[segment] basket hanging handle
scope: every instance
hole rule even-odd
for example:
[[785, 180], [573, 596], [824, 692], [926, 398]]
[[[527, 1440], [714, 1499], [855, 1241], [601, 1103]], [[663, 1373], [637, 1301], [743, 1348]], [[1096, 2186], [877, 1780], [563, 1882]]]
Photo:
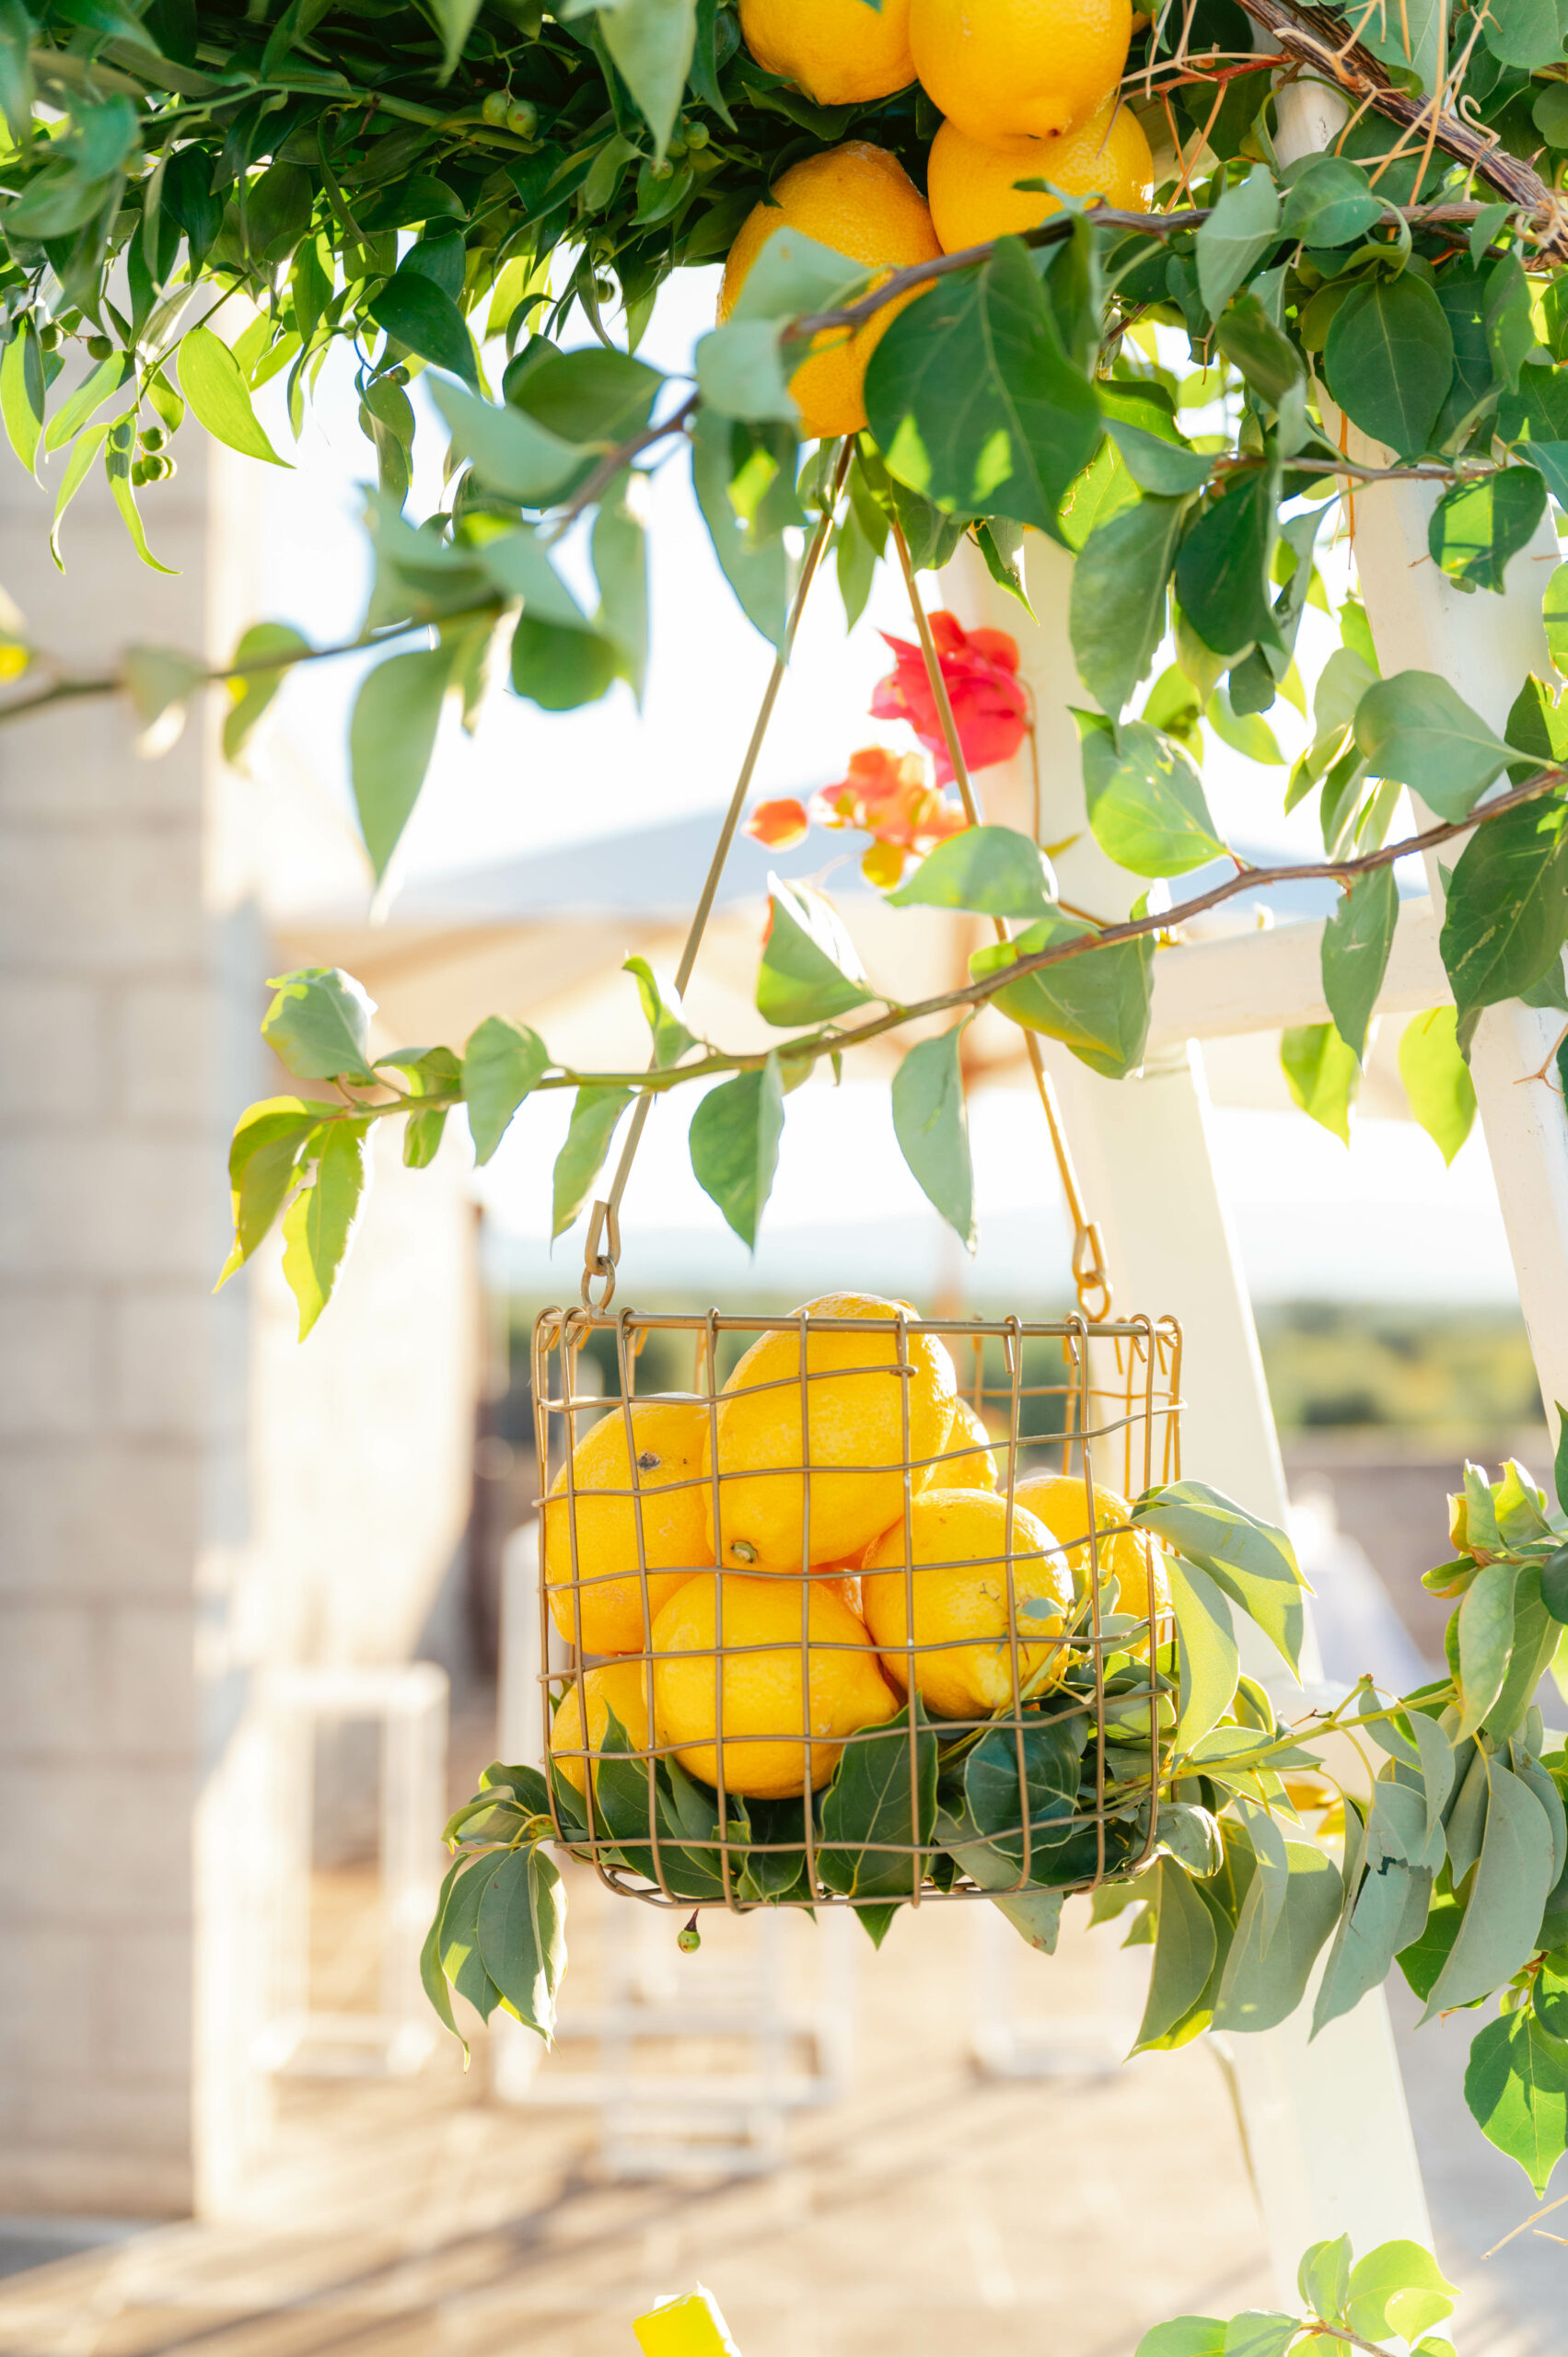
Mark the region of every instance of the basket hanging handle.
[[[1024, 1029], [1026, 1050], [1050, 1136], [1064, 1197], [1074, 1226], [1072, 1271], [1081, 1312], [1093, 1324], [1109, 1316], [1113, 1295], [1098, 1224], [1088, 1217], [1063, 1123], [1060, 1104], [1035, 1033]], [[948, 758], [970, 826], [981, 824], [981, 816], [955, 722], [949, 696], [903, 530], [895, 515], [890, 525]], [[1005, 943], [1011, 936], [1005, 920], [993, 920], [997, 939]]]
[[[829, 540], [855, 447], [854, 435], [844, 438], [835, 466], [830, 491], [805, 554], [782, 645], [777, 652], [675, 975], [676, 993], [683, 993], [691, 978], [790, 659], [807, 597]], [[612, 1300], [621, 1249], [619, 1211], [653, 1100], [652, 1091], [639, 1094], [608, 1196], [594, 1202], [587, 1236], [581, 1296], [585, 1307], [604, 1308]], [[596, 1300], [595, 1283], [603, 1285]]]

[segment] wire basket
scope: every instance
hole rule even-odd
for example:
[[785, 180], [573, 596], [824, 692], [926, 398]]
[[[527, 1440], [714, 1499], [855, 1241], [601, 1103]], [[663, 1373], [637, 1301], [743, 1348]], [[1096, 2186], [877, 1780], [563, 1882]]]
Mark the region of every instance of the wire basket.
[[784, 1317], [548, 1309], [533, 1330], [532, 1377], [541, 1489], [542, 1702], [554, 1833], [617, 1891], [677, 1908], [849, 1905], [865, 1910], [1045, 1890], [1083, 1892], [1136, 1871], [1156, 1847], [1162, 1736], [1175, 1718], [1176, 1644], [1158, 1540], [1130, 1518], [1130, 1501], [1179, 1477], [1181, 1329], [1173, 1318], [925, 1320], [898, 1305], [850, 1315], [816, 1306]]

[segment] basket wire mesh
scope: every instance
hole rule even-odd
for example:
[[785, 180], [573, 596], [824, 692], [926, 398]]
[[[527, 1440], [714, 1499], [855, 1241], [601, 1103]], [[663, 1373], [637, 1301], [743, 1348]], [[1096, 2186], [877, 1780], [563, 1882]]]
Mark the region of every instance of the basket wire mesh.
[[[1161, 1702], [1172, 1685], [1174, 1631], [1158, 1577], [1158, 1542], [1106, 1509], [1104, 1491], [1126, 1499], [1180, 1476], [1180, 1326], [1171, 1318], [931, 1320], [892, 1305], [887, 1315], [749, 1316], [549, 1308], [533, 1329], [532, 1382], [546, 1545], [540, 1551], [541, 1697], [555, 1834], [615, 1889], [664, 1907], [854, 1906], [986, 1898], [1031, 1887], [1085, 1891], [1146, 1861], [1156, 1840]], [[797, 1483], [802, 1533], [799, 1567], [722, 1568], [726, 1485], [756, 1472], [721, 1465], [721, 1411], [782, 1382], [734, 1386], [733, 1363], [743, 1344], [795, 1332], [800, 1461], [765, 1469], [772, 1479]], [[846, 1601], [854, 1571], [811, 1560], [812, 1489], [829, 1475], [896, 1476], [901, 1493], [902, 1642], [813, 1628], [827, 1616], [811, 1591], [830, 1580]], [[982, 1446], [958, 1427], [933, 1455], [912, 1451], [912, 1345], [926, 1338], [947, 1347], [995, 1458], [1002, 1526], [994, 1550], [934, 1560], [916, 1551], [917, 1501], [943, 1486], [943, 1468]], [[1001, 1628], [985, 1632], [1006, 1673], [1001, 1702], [959, 1716], [911, 1706], [935, 1677], [933, 1661], [977, 1640], [917, 1634], [917, 1584], [930, 1572], [977, 1578], [1000, 1608]], [[869, 1896], [845, 1875], [823, 1822], [824, 1791], [856, 1746], [878, 1744], [878, 1771], [889, 1782], [890, 1740], [903, 1744], [909, 1778], [906, 1838], [865, 1840]], [[1016, 1821], [987, 1824], [985, 1881], [931, 1838], [912, 1838], [928, 1821], [933, 1745], [945, 1780], [982, 1743], [992, 1770], [1010, 1753], [1016, 1777]], [[898, 1381], [901, 1454], [865, 1466], [812, 1459], [813, 1412], [829, 1407], [832, 1383], [864, 1376]], [[1019, 1608], [1040, 1596], [1040, 1552], [1016, 1490], [1039, 1471], [1083, 1483], [1081, 1527], [1046, 1547], [1072, 1576], [1072, 1602], [1030, 1636]], [[870, 1645], [899, 1706], [892, 1717], [825, 1735], [816, 1724], [819, 1686], [830, 1684], [832, 1657]], [[633, 1411], [647, 1404], [701, 1408], [708, 1440], [703, 1465], [681, 1480], [645, 1481]], [[661, 1732], [661, 1695], [674, 1666], [705, 1662], [712, 1692], [711, 1778], [692, 1774], [693, 1739]], [[648, 1510], [679, 1489], [703, 1493], [713, 1539], [702, 1561], [649, 1566]], [[765, 1579], [796, 1596], [799, 1639], [726, 1640], [726, 1606], [738, 1578]], [[1066, 1846], [1058, 1816], [1042, 1823], [1033, 1782], [1040, 1729], [1066, 1728], [1083, 1765]], [[624, 1731], [630, 1749], [606, 1755], [602, 1702], [596, 1730], [591, 1673], [616, 1663], [637, 1672], [648, 1725]], [[613, 1579], [634, 1579], [636, 1641], [625, 1650], [595, 1653], [585, 1641], [585, 1611]], [[593, 1567], [581, 1542], [582, 1510], [605, 1500], [631, 1503], [631, 1560]], [[714, 1642], [659, 1644], [660, 1599], [711, 1582]], [[575, 1454], [587, 1432], [608, 1416], [620, 1418], [627, 1480], [581, 1488]], [[746, 1763], [783, 1746], [800, 1764], [794, 1794], [760, 1793]], [[1138, 1547], [1147, 1592], [1143, 1611], [1121, 1609], [1112, 1559]], [[865, 1355], [820, 1372], [807, 1344], [818, 1335], [865, 1337]], [[735, 1724], [758, 1674], [774, 1688], [778, 1724]], [[629, 1841], [624, 1804], [629, 1774], [645, 1790], [645, 1818]], [[556, 1709], [575, 1694], [575, 1741], [552, 1735]], [[689, 1352], [691, 1389], [644, 1379], [642, 1366], [667, 1377]], [[602, 1782], [613, 1756], [621, 1820], [608, 1823]], [[1016, 1864], [1016, 1878], [995, 1875], [998, 1855]]]

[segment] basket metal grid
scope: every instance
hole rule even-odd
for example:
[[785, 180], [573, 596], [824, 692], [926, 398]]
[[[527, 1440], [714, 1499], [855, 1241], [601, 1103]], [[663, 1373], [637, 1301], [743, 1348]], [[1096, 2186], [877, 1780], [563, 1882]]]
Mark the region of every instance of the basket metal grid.
[[[1150, 1538], [1147, 1614], [1132, 1627], [1104, 1570], [1109, 1549], [1132, 1525], [1096, 1513], [1097, 1487], [1132, 1498], [1180, 1476], [1181, 1328], [1173, 1318], [923, 1319], [900, 1307], [887, 1317], [650, 1312], [590, 1307], [544, 1310], [533, 1329], [532, 1384], [542, 1506], [564, 1507], [570, 1576], [540, 1581], [541, 1700], [546, 1751], [556, 1707], [576, 1690], [578, 1743], [555, 1745], [550, 1804], [556, 1837], [615, 1890], [664, 1907], [858, 1906], [994, 1898], [1032, 1887], [1086, 1892], [1145, 1863], [1156, 1843], [1161, 1699], [1170, 1691], [1175, 1630], [1153, 1576], [1158, 1544]], [[810, 1635], [809, 1584], [842, 1573], [842, 1564], [766, 1572], [799, 1591], [798, 1724], [725, 1733], [726, 1662], [785, 1647], [725, 1643], [722, 1602], [714, 1596], [717, 1642], [681, 1657], [713, 1660], [714, 1782], [701, 1852], [712, 1864], [712, 1895], [696, 1897], [676, 1867], [684, 1850], [659, 1795], [659, 1768], [682, 1747], [659, 1735], [656, 1712], [623, 1759], [646, 1783], [646, 1823], [628, 1864], [625, 1822], [612, 1833], [601, 1809], [586, 1678], [597, 1664], [640, 1665], [645, 1695], [654, 1694], [656, 1606], [645, 1546], [645, 1500], [631, 1412], [640, 1402], [703, 1403], [708, 1422], [707, 1468], [683, 1485], [709, 1490], [713, 1530], [721, 1530], [721, 1487], [717, 1440], [725, 1370], [760, 1337], [798, 1331], [801, 1463], [771, 1469], [798, 1482], [809, 1528], [811, 1410], [816, 1387], [850, 1374], [885, 1374], [901, 1387], [904, 1643], [880, 1658], [908, 1697], [921, 1683], [921, 1657], [958, 1643], [915, 1637], [913, 1502], [922, 1486], [941, 1487], [943, 1464], [977, 1447], [957, 1431], [936, 1457], [911, 1456], [911, 1338], [936, 1337], [953, 1356], [960, 1393], [986, 1424], [1006, 1513], [998, 1551], [920, 1568], [981, 1573], [1005, 1591], [1008, 1696], [985, 1716], [928, 1718], [905, 1705], [897, 1733], [907, 1747], [912, 1819], [933, 1736], [944, 1776], [981, 1741], [1016, 1765], [1016, 1822], [989, 1828], [991, 1870], [983, 1883], [928, 1840], [866, 1841], [878, 1864], [873, 1898], [834, 1886], [822, 1873], [824, 1744], [811, 1727], [812, 1661], [837, 1648]], [[613, 1568], [636, 1578], [643, 1630], [640, 1650], [596, 1655], [582, 1644], [583, 1600], [601, 1578], [580, 1562], [574, 1451], [593, 1424], [620, 1413], [632, 1485], [591, 1495], [632, 1500], [636, 1560]], [[1016, 1545], [1016, 1484], [1041, 1470], [1083, 1480], [1084, 1530], [1051, 1547], [1074, 1571], [1074, 1607], [1051, 1627], [1049, 1665], [1029, 1666], [1017, 1608], [1019, 1561], [1039, 1551]], [[1043, 1727], [1069, 1723], [1083, 1765], [1070, 1848], [1046, 1865], [1029, 1741]], [[758, 1740], [801, 1746], [813, 1801], [763, 1805], [726, 1787], [726, 1763]], [[867, 1364], [820, 1373], [807, 1365], [807, 1333], [865, 1334]], [[642, 1379], [642, 1362], [668, 1377], [689, 1350], [692, 1382], [679, 1390]], [[859, 1744], [889, 1740], [882, 1724], [831, 1738], [830, 1760]], [[710, 1559], [679, 1570], [717, 1584], [730, 1576]], [[1145, 1703], [1146, 1733], [1127, 1736], [1128, 1701]], [[1108, 1670], [1114, 1669], [1121, 1725], [1108, 1728]], [[995, 1878], [996, 1854], [1016, 1862], [1016, 1878]]]

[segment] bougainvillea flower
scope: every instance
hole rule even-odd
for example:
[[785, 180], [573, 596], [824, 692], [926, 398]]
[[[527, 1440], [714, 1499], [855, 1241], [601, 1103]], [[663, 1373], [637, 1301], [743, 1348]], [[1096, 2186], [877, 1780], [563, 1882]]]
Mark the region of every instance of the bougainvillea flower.
[[788, 849], [802, 841], [807, 832], [809, 821], [806, 807], [797, 798], [783, 797], [756, 805], [745, 823], [745, 831], [770, 849]]
[[813, 820], [828, 828], [863, 830], [883, 845], [923, 855], [946, 838], [964, 830], [968, 822], [961, 809], [947, 801], [930, 782], [923, 758], [918, 754], [899, 755], [879, 745], [862, 749], [852, 755], [846, 778], [815, 795], [809, 811]]
[[[979, 770], [1010, 759], [1030, 726], [1028, 696], [1017, 677], [1018, 649], [1010, 634], [992, 628], [967, 632], [952, 613], [941, 610], [930, 615], [931, 627], [961, 749], [970, 769]], [[874, 717], [907, 721], [933, 757], [936, 784], [950, 783], [953, 776], [939, 717], [919, 644], [882, 633], [896, 660], [894, 671], [877, 684], [871, 707]]]

